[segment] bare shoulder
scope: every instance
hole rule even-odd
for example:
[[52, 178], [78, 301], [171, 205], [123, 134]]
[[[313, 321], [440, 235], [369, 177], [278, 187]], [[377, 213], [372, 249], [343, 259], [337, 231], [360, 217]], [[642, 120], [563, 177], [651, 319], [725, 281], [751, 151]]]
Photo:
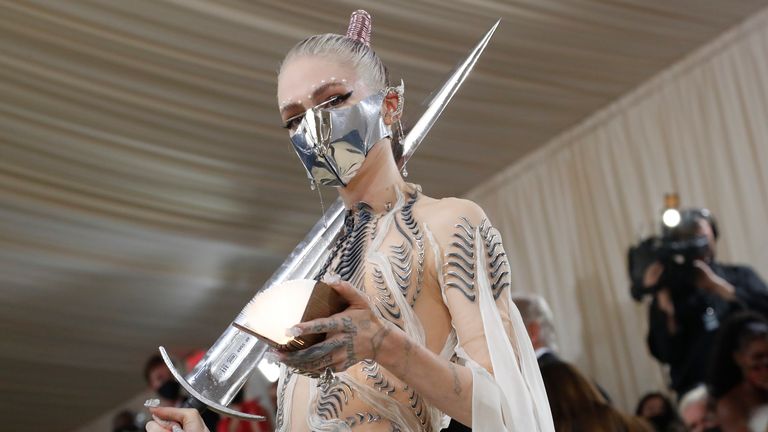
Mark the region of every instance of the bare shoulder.
[[460, 224], [464, 223], [471, 227], [479, 226], [486, 218], [485, 213], [479, 205], [470, 200], [452, 197], [448, 198], [436, 199], [426, 196], [422, 196], [416, 209], [420, 214], [420, 219], [429, 226], [431, 231], [435, 234], [437, 240], [441, 242], [448, 239]]
[[454, 224], [463, 217], [471, 221], [481, 221], [485, 216], [483, 209], [473, 201], [465, 199], [452, 197], [439, 199], [423, 196], [423, 199], [419, 201], [421, 205], [419, 210], [423, 213], [425, 220], [433, 225], [443, 223]]

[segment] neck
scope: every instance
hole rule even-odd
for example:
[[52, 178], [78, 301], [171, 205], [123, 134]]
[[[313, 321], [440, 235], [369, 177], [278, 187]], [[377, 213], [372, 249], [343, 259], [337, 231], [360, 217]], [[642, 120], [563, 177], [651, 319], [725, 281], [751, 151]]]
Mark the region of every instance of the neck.
[[742, 388], [747, 392], [764, 401], [764, 400], [768, 399], [768, 393], [762, 386], [756, 385], [751, 382], [745, 379]]
[[387, 203], [394, 204], [397, 198], [397, 190], [403, 190], [406, 185], [393, 159], [390, 148], [390, 139], [383, 139], [371, 148], [359, 171], [346, 187], [339, 188], [339, 193], [347, 209], [352, 208], [361, 201], [369, 204], [377, 211], [385, 210]]

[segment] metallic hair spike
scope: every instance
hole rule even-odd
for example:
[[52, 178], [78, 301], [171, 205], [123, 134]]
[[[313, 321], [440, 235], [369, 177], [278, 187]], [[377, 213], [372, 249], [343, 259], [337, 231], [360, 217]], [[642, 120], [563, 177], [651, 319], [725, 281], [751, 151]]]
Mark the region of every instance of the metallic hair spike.
[[369, 47], [370, 47], [370, 43], [372, 28], [372, 19], [369, 13], [364, 10], [356, 10], [351, 15], [346, 37], [360, 42]]

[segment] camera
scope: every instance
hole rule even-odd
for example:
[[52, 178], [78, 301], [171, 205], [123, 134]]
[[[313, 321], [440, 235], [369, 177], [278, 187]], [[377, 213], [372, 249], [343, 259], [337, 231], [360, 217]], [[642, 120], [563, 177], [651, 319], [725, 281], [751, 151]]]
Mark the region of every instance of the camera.
[[[630, 292], [633, 299], [638, 302], [642, 300], [644, 296], [654, 294], [662, 287], [668, 287], [674, 289], [683, 286], [689, 286], [695, 275], [693, 263], [698, 259], [707, 259], [711, 249], [708, 238], [698, 234], [699, 220], [707, 220], [717, 238], [717, 226], [710, 212], [705, 209], [690, 209], [679, 212], [674, 209], [669, 209], [663, 214], [662, 234], [648, 237], [630, 247], [627, 253], [628, 272], [631, 283]], [[643, 281], [646, 269], [655, 262], [660, 262], [664, 267], [664, 271], [657, 284], [652, 287], [645, 287]]]

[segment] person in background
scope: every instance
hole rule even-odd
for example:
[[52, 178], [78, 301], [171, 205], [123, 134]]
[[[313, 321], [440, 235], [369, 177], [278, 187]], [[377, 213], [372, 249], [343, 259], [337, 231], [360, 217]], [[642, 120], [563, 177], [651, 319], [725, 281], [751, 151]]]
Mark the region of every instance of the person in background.
[[[564, 362], [559, 356], [557, 352], [557, 339], [553, 319], [553, 315], [549, 306], [545, 299], [541, 296], [524, 294], [516, 294], [511, 298], [519, 310], [528, 334], [530, 338], [536, 354], [539, 367], [543, 368], [549, 365]], [[607, 392], [599, 385], [595, 384], [597, 389], [609, 404], [611, 399]]]
[[112, 432], [139, 432], [140, 429], [136, 422], [136, 416], [132, 411], [125, 410], [118, 413], [113, 417], [112, 422]]
[[707, 382], [712, 396], [715, 400], [715, 411], [722, 430], [728, 432], [767, 431], [768, 427], [768, 321], [761, 315], [750, 312], [742, 312], [734, 315], [725, 321], [715, 339]]
[[[150, 389], [159, 396], [162, 406], [180, 407], [183, 403], [185, 398], [181, 390], [181, 386], [174, 378], [162, 358], [159, 354], [155, 354], [148, 359], [145, 365], [143, 373], [146, 382]], [[215, 412], [208, 410], [201, 415], [208, 429], [215, 431], [220, 417]]]
[[592, 384], [573, 367], [566, 362], [556, 362], [541, 369], [542, 374], [549, 399], [556, 432], [653, 432], [652, 426], [643, 419], [635, 416], [628, 416], [621, 413], [611, 406]]
[[180, 384], [174, 380], [172, 375], [160, 355], [153, 355], [147, 361], [144, 368], [144, 377], [146, 382], [150, 389], [156, 393], [159, 397], [163, 406], [174, 406], [179, 403], [182, 396]]
[[635, 412], [636, 415], [646, 419], [652, 424], [656, 432], [683, 432], [686, 430], [675, 409], [671, 400], [663, 394], [659, 392], [651, 392], [643, 396], [638, 403]]
[[694, 208], [680, 211], [681, 222], [668, 233], [669, 238], [679, 243], [684, 242], [706, 241], [706, 247], [700, 247], [695, 257], [688, 257], [683, 264], [654, 262], [644, 271], [643, 288], [657, 291], [649, 309], [649, 330], [647, 341], [651, 353], [659, 362], [669, 365], [672, 389], [680, 396], [704, 381], [706, 375], [707, 363], [714, 338], [722, 322], [733, 313], [744, 309], [753, 310], [763, 314], [768, 313], [768, 289], [762, 279], [749, 266], [724, 264], [716, 260], [716, 242], [719, 232], [713, 215], [706, 209]]
[[707, 390], [706, 386], [702, 384], [685, 394], [681, 399], [679, 406], [679, 413], [683, 421], [685, 426], [689, 432], [719, 432], [720, 430], [716, 416], [713, 410], [712, 401]]
[[553, 322], [553, 315], [549, 306], [544, 298], [536, 295], [519, 295], [513, 295], [513, 301], [518, 308], [520, 312], [535, 351], [540, 366], [548, 364], [562, 361], [557, 354], [556, 334]]

